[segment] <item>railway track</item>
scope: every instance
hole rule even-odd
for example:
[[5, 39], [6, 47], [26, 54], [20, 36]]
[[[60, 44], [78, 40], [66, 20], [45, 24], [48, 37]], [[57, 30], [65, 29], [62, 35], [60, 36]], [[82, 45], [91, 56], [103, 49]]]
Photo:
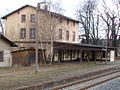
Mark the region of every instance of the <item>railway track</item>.
[[[93, 87], [107, 81], [111, 80], [120, 76], [120, 68], [119, 66], [115, 66], [115, 67], [108, 68], [96, 71], [89, 72], [83, 73], [85, 74], [78, 75], [71, 77], [68, 76], [67, 78], [64, 78], [51, 81], [47, 81], [45, 82], [32, 85], [25, 86], [16, 88], [13, 90], [83, 90], [87, 89], [91, 87]], [[99, 82], [96, 82], [97, 81]], [[96, 83], [93, 83], [94, 82]]]
[[110, 70], [105, 72], [98, 75], [91, 76], [87, 78], [81, 80], [77, 80], [73, 82], [67, 83], [66, 84], [54, 87], [53, 87], [47, 90], [85, 90], [100, 84], [111, 80], [116, 78], [120, 77], [120, 68], [118, 68], [114, 70]]

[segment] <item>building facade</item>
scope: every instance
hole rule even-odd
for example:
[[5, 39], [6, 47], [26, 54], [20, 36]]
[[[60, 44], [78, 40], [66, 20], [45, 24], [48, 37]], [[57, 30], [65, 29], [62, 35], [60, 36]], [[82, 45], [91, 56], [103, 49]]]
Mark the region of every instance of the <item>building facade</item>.
[[[43, 48], [46, 49], [47, 56], [50, 52], [50, 43], [52, 39], [52, 42], [58, 42], [73, 43], [80, 43], [78, 42], [79, 40], [78, 36], [79, 28], [79, 22], [75, 20], [60, 14], [54, 12], [50, 12], [45, 9], [41, 9], [37, 10], [36, 7], [30, 6], [31, 5], [26, 5], [14, 11], [3, 17], [1, 18], [4, 19], [5, 25], [5, 36], [18, 45], [17, 51], [18, 50], [23, 50], [28, 49], [35, 48], [35, 38], [36, 30], [38, 35], [39, 49]], [[72, 52], [75, 53], [75, 51]], [[42, 45], [41, 43], [42, 41]], [[16, 51], [15, 49], [14, 51]], [[56, 53], [58, 53], [57, 51]]]
[[[108, 55], [105, 55], [105, 51], [103, 51], [107, 48], [105, 47], [93, 45], [85, 45], [79, 44], [79, 22], [75, 20], [57, 13], [48, 11], [47, 8], [43, 9], [34, 7], [29, 5], [26, 5], [14, 11], [3, 17], [2, 18], [5, 22], [5, 36], [18, 45], [18, 46], [17, 50], [14, 50], [13, 54], [15, 59], [14, 62], [15, 63], [22, 61], [23, 61], [24, 65], [29, 65], [35, 61], [35, 46], [36, 32], [37, 32], [38, 40], [39, 56], [38, 55], [39, 59], [40, 57], [39, 62], [43, 61], [42, 62], [44, 63], [45, 62], [40, 59], [42, 58], [46, 63], [48, 59], [49, 62], [51, 60], [48, 58], [52, 51], [53, 55], [52, 60], [57, 62], [72, 61], [78, 60], [81, 62], [84, 60], [107, 60]], [[111, 50], [114, 50], [114, 48], [108, 48], [108, 51], [111, 52]], [[112, 54], [108, 56], [110, 57], [115, 55], [113, 54]], [[22, 56], [22, 60], [17, 60], [19, 59], [17, 58], [21, 59]], [[112, 61], [114, 61], [114, 58], [112, 58]]]
[[[35, 33], [37, 29], [37, 22], [38, 24], [38, 40], [42, 39], [40, 38], [42, 37], [50, 36], [49, 31], [50, 33], [49, 27], [48, 27], [50, 22], [51, 23], [53, 22], [51, 21], [55, 22], [52, 24], [55, 24], [54, 33], [55, 37], [54, 38], [55, 41], [64, 42], [78, 43], [78, 39], [79, 22], [77, 21], [62, 15], [58, 14], [56, 14], [56, 16], [53, 14], [55, 13], [50, 13], [50, 15], [46, 14], [45, 11], [46, 10], [39, 10], [38, 14], [37, 11], [35, 7], [28, 5], [26, 5], [22, 7], [3, 17], [2, 18], [5, 22], [5, 36], [14, 42], [20, 47], [18, 48], [28, 48], [34, 46], [32, 42], [36, 41], [35, 40]], [[52, 18], [52, 20], [50, 19], [54, 16], [55, 16], [54, 20]], [[39, 17], [37, 21], [37, 13]], [[50, 39], [46, 39], [43, 41], [47, 40], [48, 41]], [[42, 32], [43, 34], [41, 36], [41, 34]], [[46, 33], [44, 34], [43, 31], [44, 32]], [[46, 28], [47, 26], [48, 28]], [[47, 33], [49, 34], [46, 34]]]

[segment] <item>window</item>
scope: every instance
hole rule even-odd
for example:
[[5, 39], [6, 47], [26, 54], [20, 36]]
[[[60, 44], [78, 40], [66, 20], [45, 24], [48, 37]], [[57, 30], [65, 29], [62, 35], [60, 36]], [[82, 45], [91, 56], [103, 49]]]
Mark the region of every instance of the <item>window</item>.
[[35, 39], [35, 35], [36, 29], [34, 28], [30, 28], [30, 39]]
[[31, 14], [31, 23], [35, 23], [35, 14]]
[[106, 52], [104, 50], [102, 56], [104, 59], [106, 55], [105, 56]]
[[62, 18], [60, 18], [60, 23], [62, 23]]
[[21, 23], [26, 22], [26, 15], [24, 14], [22, 15], [21, 16], [21, 22], [23, 22]]
[[69, 38], [69, 31], [66, 31], [66, 39], [68, 42]]
[[69, 25], [69, 20], [67, 20], [67, 25]]
[[53, 15], [51, 13], [51, 18], [53, 18]]
[[73, 26], [75, 26], [75, 22], [73, 22]]
[[3, 51], [0, 51], [0, 62], [4, 61], [3, 60], [4, 55]]
[[62, 29], [59, 29], [59, 39], [62, 39]]
[[75, 58], [75, 50], [73, 50], [72, 53], [72, 58]]
[[65, 58], [69, 58], [70, 54], [70, 51], [68, 49], [65, 53]]
[[25, 28], [21, 28], [20, 33], [20, 39], [25, 39], [26, 37], [26, 29]]
[[73, 41], [75, 41], [75, 31], [73, 31]]

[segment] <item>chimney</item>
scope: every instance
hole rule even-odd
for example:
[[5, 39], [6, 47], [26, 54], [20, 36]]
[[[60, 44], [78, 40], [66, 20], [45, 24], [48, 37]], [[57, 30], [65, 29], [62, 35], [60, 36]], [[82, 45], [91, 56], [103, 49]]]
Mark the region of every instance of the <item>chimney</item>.
[[41, 8], [41, 6], [39, 2], [37, 6], [38, 10], [42, 9]]

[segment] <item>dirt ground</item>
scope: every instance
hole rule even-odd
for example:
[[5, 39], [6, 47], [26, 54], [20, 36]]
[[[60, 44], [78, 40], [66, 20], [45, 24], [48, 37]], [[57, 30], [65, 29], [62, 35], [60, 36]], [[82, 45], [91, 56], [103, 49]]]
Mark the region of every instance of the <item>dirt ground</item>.
[[19, 67], [21, 66], [17, 67], [17, 66], [9, 68], [0, 68], [0, 90], [4, 90], [13, 89], [15, 88], [24, 86], [29, 85], [33, 85], [37, 83], [43, 83], [45, 81], [55, 80], [59, 79], [73, 76], [82, 74], [96, 70], [103, 69], [115, 66], [115, 65], [119, 65], [120, 63], [120, 62], [114, 63], [110, 63], [106, 65], [107, 64], [98, 64], [100, 63], [95, 64], [94, 62], [89, 63], [91, 64], [86, 63], [82, 63], [82, 64], [75, 62], [77, 63], [67, 63], [51, 65], [40, 65], [39, 69], [39, 73], [37, 74], [35, 74], [35, 66], [27, 67]]

